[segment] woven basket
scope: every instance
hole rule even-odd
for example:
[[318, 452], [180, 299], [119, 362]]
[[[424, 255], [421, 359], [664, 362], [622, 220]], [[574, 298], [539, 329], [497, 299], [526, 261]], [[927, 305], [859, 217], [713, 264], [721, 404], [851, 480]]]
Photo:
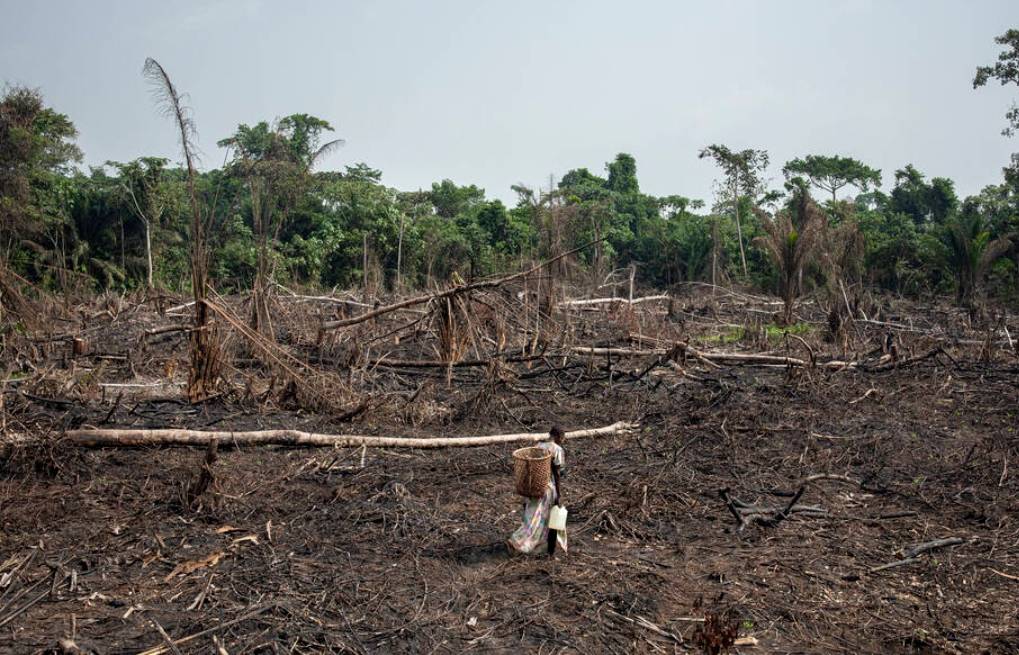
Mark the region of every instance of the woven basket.
[[536, 447], [524, 447], [513, 452], [515, 487], [517, 494], [530, 498], [539, 498], [544, 495], [551, 473], [551, 467], [552, 453], [542, 448]]

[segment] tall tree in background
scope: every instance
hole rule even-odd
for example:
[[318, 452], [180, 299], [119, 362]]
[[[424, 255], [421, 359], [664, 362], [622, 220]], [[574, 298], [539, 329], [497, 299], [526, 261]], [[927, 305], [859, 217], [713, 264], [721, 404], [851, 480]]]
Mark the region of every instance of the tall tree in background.
[[[982, 66], [977, 68], [973, 83], [974, 89], [984, 86], [991, 80], [996, 80], [1003, 86], [1011, 84], [1019, 86], [1019, 29], [1010, 29], [1003, 34], [995, 38], [995, 42], [1007, 48], [998, 54], [998, 61], [992, 66]], [[1002, 131], [1003, 136], [1012, 137], [1019, 128], [1019, 106], [1014, 102], [1006, 114], [1007, 125]], [[1013, 153], [1011, 159], [1011, 166], [1005, 169], [1006, 179], [1013, 185], [1019, 188], [1019, 153]]]
[[68, 117], [45, 106], [42, 96], [37, 90], [17, 86], [6, 89], [0, 98], [0, 303], [15, 304], [20, 296], [10, 278], [12, 261], [25, 245], [32, 242], [53, 224], [61, 221], [67, 202], [63, 195], [73, 163], [81, 160], [82, 153], [73, 142], [78, 133]]
[[730, 201], [733, 208], [742, 267], [744, 277], [748, 276], [748, 270], [743, 239], [743, 232], [740, 217], [740, 199], [745, 196], [750, 196], [753, 204], [754, 197], [762, 185], [761, 175], [769, 164], [769, 156], [766, 150], [747, 149], [740, 151], [734, 151], [724, 145], [714, 144], [703, 148], [699, 154], [699, 158], [710, 158], [720, 167], [725, 177], [725, 181], [722, 185], [722, 199]]
[[269, 309], [269, 297], [272, 280], [273, 245], [277, 240], [291, 210], [305, 190], [315, 163], [344, 142], [339, 139], [321, 143], [322, 132], [334, 130], [325, 120], [306, 114], [294, 114], [278, 120], [274, 128], [264, 121], [252, 127], [241, 123], [234, 135], [218, 142], [218, 146], [231, 148], [234, 154], [233, 169], [245, 182], [248, 187], [253, 231], [256, 241], [256, 270], [252, 293], [251, 327], [264, 336], [272, 338], [273, 334]]
[[156, 157], [144, 157], [128, 163], [106, 162], [119, 172], [120, 180], [119, 188], [130, 211], [137, 217], [144, 227], [146, 266], [146, 287], [151, 290], [154, 285], [152, 241], [152, 232], [154, 227], [158, 227], [168, 204], [168, 198], [166, 174], [167, 159]]
[[637, 175], [636, 161], [633, 156], [626, 153], [619, 153], [613, 162], [607, 163], [608, 176], [606, 184], [606, 188], [610, 191], [621, 194], [635, 194], [639, 192], [639, 186]]
[[923, 174], [909, 163], [906, 167], [895, 172], [895, 186], [891, 192], [886, 210], [895, 213], [901, 213], [910, 216], [918, 227], [943, 224], [958, 210], [958, 200], [953, 183], [950, 179], [938, 177], [932, 178], [929, 183]]
[[[995, 38], [996, 43], [1007, 48], [998, 55], [998, 61], [992, 66], [981, 66], [977, 68], [973, 83], [974, 89], [984, 86], [991, 80], [996, 80], [1003, 86], [1010, 84], [1019, 85], [1019, 29], [1010, 29], [1003, 34]], [[1001, 134], [1012, 137], [1019, 128], [1019, 107], [1014, 102], [1005, 116], [1008, 122]]]
[[185, 105], [181, 94], [173, 84], [165, 70], [155, 59], [147, 58], [142, 73], [150, 82], [154, 99], [165, 115], [172, 119], [176, 127], [187, 173], [187, 184], [191, 213], [190, 256], [191, 279], [194, 302], [194, 328], [191, 332], [189, 341], [191, 364], [189, 372], [188, 391], [189, 399], [195, 403], [208, 397], [218, 376], [218, 363], [217, 343], [211, 329], [210, 312], [207, 304], [209, 251], [206, 240], [206, 233], [212, 213], [204, 211], [198, 196], [196, 163], [193, 140], [195, 135], [195, 128], [190, 111]]
[[836, 202], [838, 190], [846, 186], [853, 186], [862, 192], [867, 192], [872, 185], [878, 188], [881, 184], [881, 170], [874, 169], [853, 158], [838, 156], [809, 155], [805, 157], [792, 160], [783, 167], [783, 172], [787, 179], [797, 176], [803, 176], [815, 187], [831, 194], [832, 202]]

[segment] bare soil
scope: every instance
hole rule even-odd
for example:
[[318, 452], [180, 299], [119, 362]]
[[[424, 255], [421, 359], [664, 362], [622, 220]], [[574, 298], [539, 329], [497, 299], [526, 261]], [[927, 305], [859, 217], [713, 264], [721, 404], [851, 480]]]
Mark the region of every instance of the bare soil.
[[[686, 287], [671, 302], [571, 313], [535, 343], [523, 317], [495, 323], [514, 295], [496, 292], [476, 299], [475, 339], [464, 359], [484, 358], [501, 329], [518, 353], [546, 353], [528, 362], [450, 368], [390, 366], [384, 360], [437, 358], [426, 314], [399, 313], [319, 338], [316, 325], [338, 313], [331, 305], [279, 301], [277, 332], [285, 350], [332, 378], [319, 378], [300, 367], [307, 390], [235, 336], [229, 338], [223, 394], [196, 406], [182, 401], [187, 362], [183, 332], [144, 335], [144, 331], [188, 321], [186, 309], [162, 317], [153, 303], [105, 298], [39, 334], [8, 333], [3, 353], [5, 458], [0, 466], [0, 652], [192, 653], [711, 652], [710, 641], [729, 628], [742, 638], [734, 653], [1015, 653], [1019, 646], [1019, 358], [1002, 335], [1019, 336], [1019, 325], [971, 318], [955, 310], [878, 298], [849, 332], [829, 343], [824, 303], [803, 303], [793, 338], [767, 327], [777, 306], [754, 296]], [[568, 554], [509, 557], [503, 544], [518, 522], [521, 501], [513, 492], [509, 446], [436, 450], [223, 448], [209, 468], [214, 481], [192, 504], [188, 494], [201, 473], [207, 452], [189, 448], [87, 449], [72, 447], [60, 436], [70, 427], [296, 428], [308, 431], [406, 436], [452, 436], [600, 426], [621, 420], [640, 421], [636, 435], [568, 441], [564, 500], [570, 511]], [[580, 357], [568, 352], [572, 345], [644, 349], [682, 339], [706, 352], [759, 352], [868, 363], [850, 370], [706, 363], [691, 358], [653, 367], [658, 355]], [[739, 524], [726, 502], [784, 509], [802, 486], [799, 505], [816, 509]], [[961, 541], [906, 558], [908, 548], [946, 537]], [[89, 353], [73, 357], [66, 336], [86, 337]], [[891, 333], [897, 359], [881, 359]]]

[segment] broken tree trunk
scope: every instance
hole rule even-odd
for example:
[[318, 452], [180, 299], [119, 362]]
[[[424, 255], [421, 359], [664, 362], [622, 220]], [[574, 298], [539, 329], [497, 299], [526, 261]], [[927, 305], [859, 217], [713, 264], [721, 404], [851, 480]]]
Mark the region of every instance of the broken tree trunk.
[[597, 242], [592, 242], [563, 253], [551, 259], [524, 271], [496, 279], [482, 281], [459, 285], [437, 293], [422, 295], [403, 300], [393, 304], [381, 307], [352, 318], [323, 322], [322, 330], [329, 330], [358, 324], [401, 309], [418, 305], [464, 292], [480, 289], [493, 288], [534, 273], [570, 255], [580, 251], [592, 245]]
[[[74, 445], [85, 447], [203, 446], [216, 441], [220, 447], [271, 445], [314, 447], [359, 447], [414, 448], [419, 449], [457, 447], [470, 447], [519, 442], [537, 442], [548, 438], [548, 432], [505, 434], [482, 436], [435, 438], [420, 438], [319, 434], [287, 429], [254, 431], [205, 431], [181, 429], [80, 429], [67, 432], [68, 441]], [[604, 427], [572, 431], [565, 434], [567, 439], [625, 434], [637, 429], [638, 423], [621, 421]]]

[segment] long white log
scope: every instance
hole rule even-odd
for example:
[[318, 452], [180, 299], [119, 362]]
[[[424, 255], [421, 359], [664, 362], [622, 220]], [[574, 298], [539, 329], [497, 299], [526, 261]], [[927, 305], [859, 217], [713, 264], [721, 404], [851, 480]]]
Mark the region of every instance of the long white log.
[[640, 356], [661, 355], [666, 353], [668, 349], [635, 349], [611, 347], [595, 347], [577, 346], [570, 348], [570, 351], [579, 355], [602, 356]]
[[[423, 438], [320, 434], [287, 429], [252, 431], [205, 431], [181, 429], [81, 429], [68, 431], [67, 438], [74, 445], [85, 447], [183, 446], [206, 446], [213, 440], [221, 447], [271, 445], [314, 447], [358, 447], [413, 448], [418, 449], [456, 447], [470, 447], [519, 442], [537, 442], [548, 438], [548, 432], [504, 434], [483, 436]], [[621, 421], [604, 427], [571, 431], [565, 434], [567, 439], [571, 439], [629, 433], [638, 427], [637, 423]]]
[[626, 298], [601, 298], [587, 299], [565, 300], [560, 302], [559, 306], [563, 307], [570, 306], [581, 306], [603, 304], [629, 304], [633, 305], [641, 303], [670, 299], [668, 295], [656, 295], [629, 300]]

